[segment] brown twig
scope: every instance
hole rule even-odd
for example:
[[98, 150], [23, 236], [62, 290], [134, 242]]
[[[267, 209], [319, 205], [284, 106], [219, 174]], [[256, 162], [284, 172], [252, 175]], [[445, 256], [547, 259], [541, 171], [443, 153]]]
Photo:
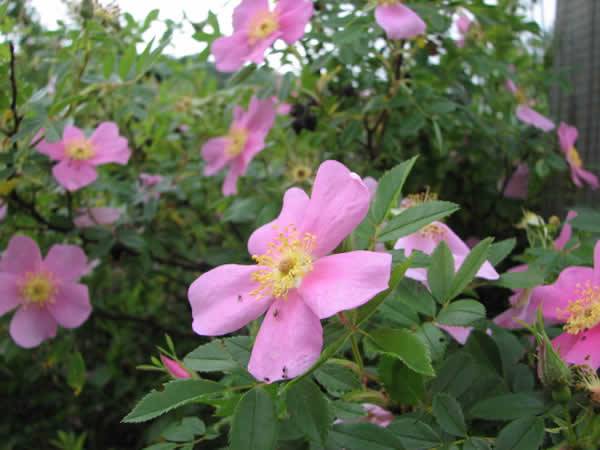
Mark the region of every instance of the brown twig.
[[18, 114], [17, 106], [18, 90], [16, 79], [15, 59], [15, 51], [13, 41], [8, 41], [10, 56], [10, 74], [11, 96], [11, 102], [10, 107], [13, 117], [13, 125], [12, 130], [9, 131], [8, 136], [11, 137], [17, 134], [21, 121], [23, 117]]

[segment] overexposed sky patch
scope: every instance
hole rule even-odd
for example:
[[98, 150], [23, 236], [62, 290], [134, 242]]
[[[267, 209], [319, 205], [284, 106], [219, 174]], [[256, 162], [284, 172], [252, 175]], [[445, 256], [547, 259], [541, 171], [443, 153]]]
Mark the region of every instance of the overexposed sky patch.
[[[125, 12], [129, 12], [136, 20], [142, 20], [152, 9], [160, 9], [160, 20], [170, 19], [176, 21], [182, 21], [184, 15], [193, 22], [198, 22], [206, 19], [209, 9], [217, 14], [222, 31], [231, 32], [231, 17], [233, 10], [241, 0], [118, 0], [114, 2]], [[55, 28], [58, 20], [64, 20], [68, 19], [67, 8], [61, 0], [29, 0], [33, 7], [38, 11], [42, 23], [50, 29]], [[188, 22], [173, 38], [171, 46], [166, 51], [175, 56], [183, 56], [197, 53], [203, 50], [202, 44], [192, 39], [193, 29]], [[538, 22], [544, 29], [549, 30], [553, 26], [556, 8], [556, 0], [542, 0], [531, 4], [530, 13], [532, 19]], [[157, 21], [147, 33], [147, 39], [161, 35], [164, 30], [164, 25]], [[105, 0], [100, 2], [106, 4], [111, 2]]]

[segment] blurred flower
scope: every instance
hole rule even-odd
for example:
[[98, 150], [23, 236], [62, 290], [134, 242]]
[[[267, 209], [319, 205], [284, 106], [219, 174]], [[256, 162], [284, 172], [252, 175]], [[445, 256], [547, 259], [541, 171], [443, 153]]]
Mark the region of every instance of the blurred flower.
[[388, 38], [394, 40], [408, 39], [425, 33], [426, 25], [419, 15], [409, 8], [403, 5], [401, 0], [378, 0], [378, 5], [375, 10], [375, 18], [377, 23], [383, 28], [386, 33]]
[[76, 282], [89, 271], [87, 256], [80, 247], [71, 245], [53, 245], [44, 260], [36, 243], [27, 236], [14, 236], [10, 241], [0, 263], [0, 316], [18, 307], [11, 321], [9, 332], [16, 344], [25, 348], [31, 348], [56, 335], [57, 324], [67, 328], [76, 328], [86, 321], [92, 311], [87, 286]]
[[216, 61], [216, 69], [222, 72], [234, 72], [238, 70], [248, 61], [258, 64], [264, 62], [264, 53], [275, 41], [281, 38], [289, 45], [293, 44], [303, 36], [305, 28], [313, 14], [313, 2], [309, 0], [279, 0], [274, 10], [270, 10], [268, 0], [243, 0], [233, 12], [233, 25], [234, 31], [232, 35], [216, 39], [213, 43], [211, 49]]
[[294, 164], [289, 170], [289, 175], [293, 182], [294, 183], [303, 183], [309, 180], [313, 173], [312, 168], [307, 165], [301, 164]]
[[366, 185], [369, 191], [370, 196], [371, 200], [373, 200], [377, 191], [378, 183], [373, 177], [368, 176], [363, 179], [364, 184]]
[[205, 162], [204, 175], [212, 176], [227, 166], [229, 169], [222, 188], [223, 195], [227, 196], [237, 194], [237, 178], [245, 173], [251, 160], [265, 147], [265, 139], [274, 123], [276, 111], [273, 99], [261, 100], [253, 96], [247, 112], [237, 105], [234, 110], [234, 119], [227, 135], [208, 140], [202, 148], [201, 153]]
[[[512, 329], [523, 328], [523, 323], [532, 324], [536, 321], [537, 311], [543, 300], [542, 294], [537, 287], [528, 289], [519, 289], [513, 290], [513, 294], [509, 299], [510, 307], [504, 312], [498, 315], [494, 320], [496, 324], [504, 328]], [[567, 217], [560, 234], [554, 243], [554, 247], [558, 250], [562, 250], [566, 244], [571, 238], [572, 228], [568, 221], [578, 214], [574, 211], [569, 211]], [[528, 265], [518, 265], [507, 272], [526, 272], [528, 269]]]
[[161, 353], [160, 358], [165, 368], [172, 377], [176, 379], [187, 379], [192, 377], [188, 370], [184, 367], [182, 363], [173, 359], [169, 358]]
[[100, 225], [109, 225], [115, 223], [120, 218], [121, 212], [120, 208], [100, 207], [96, 208], [88, 208], [80, 209], [78, 215], [74, 220], [75, 227], [81, 228], [94, 227]]
[[[470, 251], [469, 247], [446, 225], [440, 222], [435, 221], [420, 230], [410, 235], [401, 238], [395, 243], [394, 248], [404, 250], [405, 256], [409, 257], [414, 250], [418, 250], [428, 255], [432, 254], [440, 242], [445, 241], [447, 244], [453, 256], [456, 270], [460, 268]], [[477, 273], [478, 277], [491, 280], [499, 279], [499, 275], [490, 263], [486, 260]], [[427, 282], [427, 269], [423, 268], [409, 268], [406, 272], [405, 276], [422, 282]]]
[[153, 174], [145, 173], [141, 173], [139, 176], [140, 185], [141, 185], [140, 191], [142, 192], [143, 200], [145, 203], [151, 199], [157, 200], [160, 198], [161, 192], [155, 188], [165, 180], [164, 176]]
[[528, 194], [529, 176], [529, 169], [527, 163], [520, 163], [506, 184], [503, 194], [506, 198], [519, 199], [523, 200], [527, 198]]
[[320, 355], [323, 342], [323, 332], [320, 321], [341, 311], [357, 308], [388, 287], [391, 267], [391, 254], [366, 251], [357, 251], [327, 256], [362, 222], [369, 209], [369, 193], [361, 178], [337, 161], [326, 161], [319, 167], [310, 199], [300, 188], [287, 189], [284, 197], [282, 210], [278, 218], [256, 230], [250, 237], [247, 247], [258, 265], [249, 266], [228, 264], [212, 270], [200, 276], [189, 288], [188, 296], [192, 309], [194, 332], [210, 336], [227, 334], [239, 329], [266, 312], [254, 344], [248, 368], [253, 376], [268, 383], [298, 376], [310, 368]]
[[367, 413], [367, 421], [381, 427], [387, 427], [394, 419], [394, 415], [389, 411], [377, 405], [366, 403], [362, 404], [363, 408]]
[[506, 82], [506, 87], [516, 98], [519, 104], [516, 111], [517, 118], [524, 123], [535, 127], [545, 132], [549, 132], [555, 128], [555, 124], [549, 119], [531, 108], [532, 101], [527, 98], [523, 92], [512, 80], [508, 79]]
[[558, 134], [561, 148], [564, 154], [571, 171], [571, 179], [576, 186], [581, 188], [585, 182], [594, 190], [600, 188], [600, 183], [597, 176], [588, 171], [583, 168], [583, 162], [578, 152], [575, 147], [575, 143], [578, 137], [578, 130], [574, 127], [561, 123], [558, 130]]
[[461, 12], [458, 16], [456, 23], [457, 27], [460, 37], [457, 41], [457, 46], [462, 49], [465, 45], [466, 39], [468, 35], [470, 29], [474, 22], [465, 14]]
[[563, 323], [564, 333], [553, 340], [553, 344], [563, 358], [571, 364], [586, 365], [594, 369], [600, 367], [600, 314], [600, 240], [595, 245], [593, 268], [578, 266], [569, 267], [562, 271], [555, 283], [537, 288], [543, 301], [541, 305], [544, 318], [556, 322]]
[[54, 160], [59, 161], [52, 169], [54, 177], [60, 185], [70, 191], [74, 191], [93, 183], [97, 177], [96, 166], [113, 162], [122, 165], [126, 164], [130, 158], [131, 152], [126, 139], [119, 135], [118, 126], [112, 122], [102, 122], [88, 139], [80, 128], [69, 125], [65, 127], [62, 140], [53, 143], [43, 140], [35, 146], [38, 151]]

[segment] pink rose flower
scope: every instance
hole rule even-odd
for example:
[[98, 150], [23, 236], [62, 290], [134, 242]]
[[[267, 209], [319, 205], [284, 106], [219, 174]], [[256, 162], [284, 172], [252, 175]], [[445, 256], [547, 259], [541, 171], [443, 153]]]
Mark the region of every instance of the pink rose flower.
[[527, 98], [523, 92], [511, 79], [506, 81], [506, 87], [516, 98], [519, 104], [516, 111], [516, 115], [519, 120], [524, 123], [535, 127], [545, 132], [549, 132], [555, 128], [555, 124], [550, 119], [534, 110], [530, 107], [531, 101]]
[[[410, 235], [400, 238], [393, 247], [396, 249], [403, 249], [405, 256], [409, 257], [414, 250], [418, 250], [430, 256], [441, 241], [445, 241], [449, 248], [453, 256], [456, 270], [460, 268], [470, 251], [466, 243], [459, 237], [446, 225], [440, 222], [433, 222], [422, 229]], [[490, 263], [486, 261], [476, 275], [481, 278], [492, 280], [498, 279], [499, 275]], [[422, 282], [427, 282], [427, 269], [423, 268], [409, 268], [404, 276]]]
[[213, 43], [211, 49], [216, 61], [216, 69], [222, 72], [234, 72], [238, 70], [247, 62], [259, 64], [264, 61], [264, 53], [275, 41], [281, 38], [289, 45], [293, 44], [304, 35], [304, 31], [313, 13], [313, 4], [311, 0], [279, 0], [274, 10], [270, 10], [268, 0], [243, 0], [233, 12], [233, 26], [234, 30], [233, 35], [216, 39]]
[[506, 184], [503, 194], [506, 198], [525, 200], [528, 196], [529, 176], [529, 169], [527, 163], [520, 163]]
[[586, 182], [594, 191], [600, 187], [600, 183], [597, 176], [583, 168], [583, 162], [578, 152], [575, 147], [575, 143], [578, 137], [578, 130], [574, 127], [561, 123], [558, 130], [558, 135], [561, 149], [565, 155], [565, 157], [570, 168], [572, 181], [576, 186], [581, 188]]
[[408, 39], [425, 33], [426, 25], [419, 15], [409, 8], [403, 5], [401, 0], [379, 0], [378, 5], [375, 10], [375, 17], [376, 21], [384, 30], [388, 38], [394, 40]]
[[77, 228], [84, 228], [93, 227], [101, 225], [110, 225], [116, 222], [120, 218], [121, 212], [120, 208], [101, 207], [96, 208], [88, 208], [80, 209], [78, 216], [74, 219], [74, 223]]
[[70, 191], [75, 191], [92, 183], [97, 179], [97, 166], [109, 163], [126, 164], [130, 158], [131, 152], [126, 139], [119, 135], [119, 131], [116, 124], [112, 122], [102, 122], [88, 139], [80, 128], [70, 125], [65, 127], [62, 140], [52, 143], [42, 140], [36, 147], [39, 152], [58, 162], [52, 169], [54, 177], [61, 186]]
[[435, 326], [449, 334], [452, 338], [460, 344], [463, 345], [466, 343], [474, 327], [453, 326], [434, 323]]
[[[504, 312], [495, 317], [494, 322], [499, 326], [510, 329], [516, 329], [524, 327], [521, 322], [532, 324], [537, 320], [537, 311], [543, 300], [543, 297], [540, 292], [538, 287], [528, 289], [517, 289], [513, 291], [513, 295], [509, 299], [510, 307]], [[575, 211], [569, 211], [564, 225], [557, 239], [555, 240], [554, 245], [557, 250], [563, 250], [568, 241], [571, 239], [572, 231], [572, 227], [568, 221], [572, 219], [578, 215]], [[527, 265], [519, 265], [509, 270], [509, 272], [525, 272], [529, 269]]]
[[77, 283], [79, 279], [87, 273], [89, 269], [86, 255], [80, 247], [71, 245], [53, 245], [43, 260], [36, 242], [26, 236], [15, 236], [10, 241], [0, 263], [0, 316], [18, 307], [11, 321], [9, 331], [12, 338], [17, 345], [26, 348], [37, 347], [42, 341], [55, 337], [58, 325], [67, 328], [76, 328], [86, 321], [92, 311], [87, 286]]
[[226, 334], [237, 330], [266, 313], [253, 347], [248, 369], [253, 376], [268, 383], [298, 376], [310, 368], [319, 357], [324, 342], [320, 320], [330, 317], [339, 312], [360, 306], [388, 287], [391, 267], [391, 254], [361, 251], [329, 255], [363, 220], [369, 210], [369, 192], [359, 176], [337, 161], [326, 161], [319, 168], [310, 198], [299, 188], [288, 189], [284, 197], [282, 210], [278, 218], [256, 230], [249, 239], [248, 248], [257, 265], [224, 265], [203, 274], [189, 287], [188, 296], [192, 309], [194, 331], [201, 335], [213, 336]]
[[460, 48], [464, 48], [468, 34], [470, 29], [474, 22], [464, 13], [460, 13], [456, 21], [457, 28], [460, 35], [460, 37], [457, 41], [457, 46]]
[[204, 175], [209, 176], [214, 175], [225, 167], [229, 169], [222, 188], [223, 195], [227, 196], [237, 194], [237, 179], [246, 172], [250, 162], [265, 146], [265, 140], [275, 120], [276, 110], [273, 99], [261, 100], [253, 96], [247, 112], [237, 105], [234, 109], [233, 120], [227, 135], [208, 140], [202, 148], [201, 153], [205, 162]]
[[161, 353], [160, 358], [165, 368], [172, 377], [176, 379], [187, 379], [192, 377], [188, 370], [183, 366], [183, 364], [166, 356]]
[[569, 267], [562, 271], [555, 283], [537, 288], [543, 300], [541, 304], [543, 314], [545, 318], [552, 322], [563, 323], [563, 333], [553, 340], [553, 344], [563, 359], [568, 363], [580, 365], [587, 365], [596, 371], [600, 366], [600, 240], [595, 247], [593, 268], [577, 266]]

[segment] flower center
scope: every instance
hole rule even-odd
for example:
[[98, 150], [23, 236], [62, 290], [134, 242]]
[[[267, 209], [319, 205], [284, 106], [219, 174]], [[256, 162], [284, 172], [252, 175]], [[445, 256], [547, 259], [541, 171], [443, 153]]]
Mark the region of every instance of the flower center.
[[583, 166], [583, 162], [581, 157], [579, 153], [576, 149], [575, 147], [571, 147], [568, 152], [568, 154], [571, 164], [578, 168], [580, 168]]
[[307, 180], [312, 174], [312, 170], [308, 167], [299, 165], [301, 166], [295, 166], [292, 170], [292, 178], [297, 182], [303, 182]]
[[584, 285], [578, 284], [575, 290], [578, 298], [570, 302], [567, 308], [557, 311], [567, 319], [563, 329], [570, 334], [578, 334], [591, 328], [600, 323], [600, 286], [594, 286], [588, 280]]
[[408, 208], [431, 201], [438, 200], [438, 194], [428, 190], [426, 191], [414, 194], [410, 194], [405, 197], [401, 202], [401, 208]]
[[89, 141], [85, 140], [78, 140], [70, 142], [66, 145], [66, 154], [70, 159], [79, 161], [88, 160], [94, 156], [95, 152], [93, 147]]
[[528, 99], [524, 92], [520, 88], [516, 90], [515, 94], [514, 94], [517, 100], [518, 104], [522, 105], [526, 105], [528, 103]]
[[266, 11], [256, 15], [252, 22], [249, 32], [250, 43], [253, 44], [268, 37], [273, 33], [278, 30], [279, 24], [277, 14], [273, 12]]
[[261, 255], [253, 255], [253, 259], [261, 266], [265, 266], [266, 268], [258, 270], [252, 274], [252, 279], [258, 282], [259, 286], [251, 294], [258, 299], [272, 296], [277, 298], [286, 297], [289, 290], [299, 287], [304, 276], [311, 272], [313, 266], [312, 251], [314, 250], [316, 239], [314, 235], [307, 233], [299, 233], [292, 224], [280, 231], [274, 241], [270, 243], [267, 252]]
[[378, 0], [378, 4], [381, 6], [389, 6], [398, 4], [402, 2], [402, 0]]
[[238, 156], [243, 150], [247, 142], [248, 137], [247, 132], [243, 129], [239, 128], [235, 128], [229, 131], [228, 137], [230, 142], [226, 149], [226, 155], [232, 158]]
[[37, 273], [27, 273], [24, 279], [21, 283], [20, 290], [21, 295], [25, 300], [26, 304], [33, 304], [38, 306], [42, 306], [49, 302], [53, 302], [57, 289], [56, 283], [51, 274], [43, 272], [39, 272]]
[[440, 241], [444, 238], [445, 234], [445, 229], [437, 224], [433, 223], [422, 228], [419, 232], [422, 237], [431, 239], [435, 241]]

